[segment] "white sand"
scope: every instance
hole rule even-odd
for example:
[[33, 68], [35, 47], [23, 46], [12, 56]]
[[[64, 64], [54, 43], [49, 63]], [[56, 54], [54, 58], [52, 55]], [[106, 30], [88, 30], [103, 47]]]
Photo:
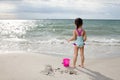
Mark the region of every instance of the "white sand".
[[[54, 76], [52, 76], [44, 75], [40, 73], [44, 68], [45, 65], [48, 64], [52, 65], [53, 68], [58, 68], [58, 67], [64, 70], [65, 69], [62, 65], [62, 57], [50, 56], [51, 55], [34, 54], [30, 54], [25, 53], [19, 54], [12, 53], [10, 54], [0, 54], [0, 80], [119, 80], [120, 78], [120, 59], [119, 57], [115, 58], [101, 59], [91, 59], [93, 60], [88, 59], [86, 60], [86, 64], [84, 69], [79, 67], [78, 67], [74, 70], [77, 71], [78, 74], [76, 75], [71, 75], [67, 73], [64, 73], [62, 74], [58, 72], [56, 72]], [[78, 62], [79, 64], [79, 61]]]

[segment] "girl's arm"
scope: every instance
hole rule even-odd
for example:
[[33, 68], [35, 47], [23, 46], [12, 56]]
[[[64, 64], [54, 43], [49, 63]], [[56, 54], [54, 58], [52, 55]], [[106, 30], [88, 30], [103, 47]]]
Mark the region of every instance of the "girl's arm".
[[73, 34], [73, 35], [68, 41], [68, 42], [72, 41], [76, 39], [76, 31], [74, 29]]
[[87, 39], [87, 37], [85, 29], [84, 31], [83, 37], [84, 43]]

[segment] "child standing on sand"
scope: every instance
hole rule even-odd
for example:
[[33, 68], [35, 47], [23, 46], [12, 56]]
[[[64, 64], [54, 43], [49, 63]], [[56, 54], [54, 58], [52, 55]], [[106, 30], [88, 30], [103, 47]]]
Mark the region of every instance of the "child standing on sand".
[[87, 38], [85, 30], [82, 28], [83, 22], [84, 21], [80, 18], [76, 18], [75, 20], [75, 24], [76, 28], [77, 29], [73, 30], [73, 36], [67, 41], [69, 42], [75, 40], [74, 47], [74, 52], [73, 63], [73, 67], [76, 67], [76, 64], [78, 53], [79, 48], [80, 50], [81, 62], [79, 66], [83, 68], [84, 66], [84, 42], [85, 42]]

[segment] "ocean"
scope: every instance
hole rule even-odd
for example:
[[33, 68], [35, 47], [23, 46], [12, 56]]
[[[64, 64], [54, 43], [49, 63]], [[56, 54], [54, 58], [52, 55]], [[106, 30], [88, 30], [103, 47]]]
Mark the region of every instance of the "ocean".
[[[75, 41], [73, 41], [69, 43], [66, 40], [70, 38], [72, 36], [72, 32], [75, 28], [74, 21], [73, 19], [43, 19], [39, 20], [0, 20], [0, 53], [25, 53], [32, 53], [45, 54], [61, 56], [68, 56], [72, 57], [73, 55], [73, 47], [72, 43]], [[86, 19], [85, 18], [83, 27], [86, 31], [87, 35], [87, 39], [85, 47], [85, 56], [88, 58], [98, 58], [109, 57], [120, 56], [120, 20], [96, 20]]]

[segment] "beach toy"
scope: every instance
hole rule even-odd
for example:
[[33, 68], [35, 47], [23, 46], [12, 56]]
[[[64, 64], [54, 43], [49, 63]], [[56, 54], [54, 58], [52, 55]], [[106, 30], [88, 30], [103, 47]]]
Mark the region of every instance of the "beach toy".
[[62, 63], [64, 67], [69, 67], [70, 61], [70, 59], [68, 58], [64, 58]]

